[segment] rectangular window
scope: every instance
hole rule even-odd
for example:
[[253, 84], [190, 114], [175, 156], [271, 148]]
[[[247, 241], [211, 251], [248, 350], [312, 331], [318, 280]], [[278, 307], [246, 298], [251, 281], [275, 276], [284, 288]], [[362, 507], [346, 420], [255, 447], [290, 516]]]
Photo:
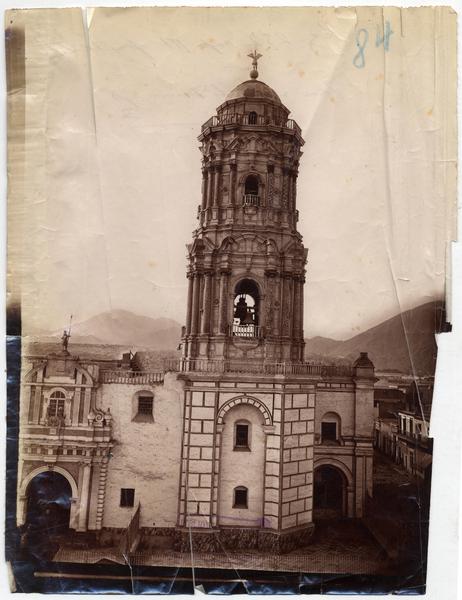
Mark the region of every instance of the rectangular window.
[[248, 508], [248, 492], [247, 488], [243, 487], [239, 487], [234, 489], [234, 501], [233, 508]]
[[61, 399], [51, 398], [49, 402], [48, 411], [48, 416], [63, 416], [64, 412], [64, 400]]
[[139, 396], [138, 401], [138, 414], [147, 415], [152, 415], [153, 409], [153, 398], [149, 396]]
[[321, 442], [330, 441], [337, 441], [337, 424], [333, 422], [321, 422]]
[[135, 489], [129, 488], [122, 488], [121, 490], [120, 501], [120, 506], [123, 507], [133, 507], [134, 505]]
[[235, 448], [245, 449], [249, 449], [249, 426], [246, 424], [241, 424], [237, 423], [235, 429]]

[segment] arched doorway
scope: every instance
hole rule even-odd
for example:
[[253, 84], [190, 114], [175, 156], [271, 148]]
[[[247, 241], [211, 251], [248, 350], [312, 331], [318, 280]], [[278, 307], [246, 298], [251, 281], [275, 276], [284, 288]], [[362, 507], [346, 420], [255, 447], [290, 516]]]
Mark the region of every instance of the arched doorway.
[[55, 471], [45, 471], [37, 474], [29, 483], [26, 492], [26, 504], [25, 527], [30, 542], [34, 540], [45, 544], [65, 534], [69, 528], [72, 493], [71, 485], [63, 475]]
[[346, 482], [345, 477], [341, 471], [335, 467], [330, 465], [323, 465], [314, 470], [314, 479], [313, 516], [315, 520], [342, 518], [347, 515], [347, 505]]

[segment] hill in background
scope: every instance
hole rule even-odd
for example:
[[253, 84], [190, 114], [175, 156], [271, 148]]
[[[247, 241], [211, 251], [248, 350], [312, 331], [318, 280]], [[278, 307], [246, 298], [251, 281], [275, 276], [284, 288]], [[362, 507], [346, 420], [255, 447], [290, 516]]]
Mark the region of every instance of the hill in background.
[[[434, 375], [437, 348], [434, 334], [441, 331], [444, 320], [443, 304], [439, 302], [430, 302], [397, 315], [370, 329], [348, 340], [342, 341], [317, 336], [306, 340], [305, 359], [319, 362], [342, 363], [355, 361], [361, 351], [367, 351], [377, 370], [394, 370], [421, 375]], [[146, 350], [155, 351], [157, 356], [176, 356], [181, 335], [181, 325], [172, 319], [143, 317], [124, 310], [115, 310], [100, 314], [85, 321], [73, 325], [70, 347], [75, 346], [74, 352], [80, 352], [86, 356], [103, 354], [109, 358], [120, 358], [122, 349], [126, 351]], [[28, 339], [29, 349], [35, 354], [56, 350], [62, 331], [46, 335], [42, 334]]]
[[323, 357], [349, 362], [355, 360], [361, 351], [367, 351], [377, 370], [397, 370], [407, 373], [414, 373], [420, 375], [433, 375], [435, 370], [437, 349], [435, 337], [435, 333], [442, 331], [445, 318], [442, 302], [430, 302], [399, 314], [370, 329], [344, 341], [338, 341], [327, 338], [317, 337], [306, 340], [305, 355], [308, 360]]

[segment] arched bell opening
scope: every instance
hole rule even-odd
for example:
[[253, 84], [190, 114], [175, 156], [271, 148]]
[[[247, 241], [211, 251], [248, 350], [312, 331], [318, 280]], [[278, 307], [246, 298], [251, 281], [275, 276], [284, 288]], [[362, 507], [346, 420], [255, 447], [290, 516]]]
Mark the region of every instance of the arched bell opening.
[[248, 175], [245, 180], [244, 187], [244, 193], [243, 202], [244, 206], [260, 206], [260, 186], [258, 177], [255, 175]]
[[260, 296], [257, 284], [252, 279], [242, 279], [236, 286], [234, 294], [233, 309], [233, 314], [232, 335], [240, 337], [249, 338], [260, 337]]
[[329, 465], [323, 465], [314, 470], [314, 477], [313, 516], [315, 520], [337, 519], [347, 516], [347, 482], [343, 473], [336, 467]]

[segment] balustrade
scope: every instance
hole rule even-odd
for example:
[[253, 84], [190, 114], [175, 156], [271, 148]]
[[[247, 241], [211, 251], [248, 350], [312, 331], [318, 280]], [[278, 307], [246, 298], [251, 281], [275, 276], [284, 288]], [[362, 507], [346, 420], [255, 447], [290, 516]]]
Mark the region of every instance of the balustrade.
[[119, 371], [102, 371], [101, 374], [102, 383], [110, 383], [131, 384], [135, 385], [146, 384], [163, 383], [164, 379], [164, 371], [154, 372], [132, 371], [125, 371], [121, 370]]
[[243, 206], [252, 206], [256, 207], [260, 206], [260, 197], [259, 195], [251, 194], [244, 194], [243, 197]]
[[270, 363], [247, 361], [198, 358], [187, 359], [183, 358], [175, 361], [170, 360], [165, 362], [164, 368], [168, 371], [191, 372], [200, 372], [220, 374], [221, 373], [238, 373], [272, 375], [295, 375], [325, 377], [352, 377], [354, 374], [354, 369], [349, 365], [323, 365], [307, 363], [288, 363], [284, 362], [276, 363]]
[[301, 136], [301, 129], [294, 119], [289, 119], [284, 123], [274, 121], [268, 116], [254, 115], [234, 113], [234, 114], [226, 114], [219, 116], [213, 116], [204, 123], [201, 128], [202, 132], [211, 127], [227, 125], [263, 126], [268, 125], [278, 127], [295, 131]]

